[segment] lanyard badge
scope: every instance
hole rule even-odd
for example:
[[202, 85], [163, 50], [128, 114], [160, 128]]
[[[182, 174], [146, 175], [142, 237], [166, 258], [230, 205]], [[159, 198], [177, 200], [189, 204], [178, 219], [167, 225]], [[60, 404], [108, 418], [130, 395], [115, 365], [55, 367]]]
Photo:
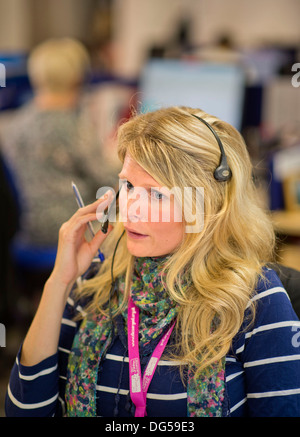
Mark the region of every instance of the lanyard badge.
[[170, 327], [163, 337], [161, 339], [156, 347], [142, 376], [141, 369], [139, 351], [139, 346], [138, 342], [139, 338], [139, 310], [130, 298], [128, 306], [128, 342], [129, 364], [130, 392], [132, 401], [136, 407], [135, 417], [142, 417], [146, 416], [146, 397], [150, 383], [153, 377], [159, 360], [166, 346], [175, 325], [175, 321]]

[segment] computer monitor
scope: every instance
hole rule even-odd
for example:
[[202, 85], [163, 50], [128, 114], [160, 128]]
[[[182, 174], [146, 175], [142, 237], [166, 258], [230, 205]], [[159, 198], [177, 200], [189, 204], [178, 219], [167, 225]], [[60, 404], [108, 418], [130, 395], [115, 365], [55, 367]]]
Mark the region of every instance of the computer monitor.
[[5, 75], [5, 81], [0, 81], [0, 110], [14, 109], [20, 106], [29, 100], [32, 96], [32, 92], [31, 87], [27, 73], [27, 54], [5, 54], [0, 52], [0, 64], [3, 68], [0, 72], [0, 78], [1, 80], [1, 73]]
[[145, 112], [152, 111], [161, 107], [165, 107], [177, 105], [181, 106], [183, 105], [202, 109], [206, 112], [216, 116], [232, 125], [237, 129], [241, 129], [243, 110], [243, 106], [245, 86], [245, 77], [243, 69], [234, 64], [224, 64], [182, 60], [154, 59], [146, 63], [143, 69], [140, 80], [138, 99], [140, 103], [140, 111]]

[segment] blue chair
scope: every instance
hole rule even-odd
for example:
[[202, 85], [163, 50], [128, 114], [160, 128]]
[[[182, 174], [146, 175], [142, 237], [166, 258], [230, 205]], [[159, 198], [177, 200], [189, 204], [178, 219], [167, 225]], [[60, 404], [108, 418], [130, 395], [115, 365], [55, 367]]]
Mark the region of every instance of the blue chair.
[[13, 259], [15, 263], [19, 268], [23, 270], [34, 271], [51, 271], [54, 265], [56, 256], [57, 248], [49, 246], [45, 247], [42, 247], [24, 244], [24, 243], [19, 241], [15, 238], [12, 242], [11, 247], [11, 254]]

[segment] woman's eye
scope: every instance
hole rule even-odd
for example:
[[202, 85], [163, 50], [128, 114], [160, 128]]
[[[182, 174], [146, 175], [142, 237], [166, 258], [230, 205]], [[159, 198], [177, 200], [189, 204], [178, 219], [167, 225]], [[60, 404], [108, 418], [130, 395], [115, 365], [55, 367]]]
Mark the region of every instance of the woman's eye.
[[128, 181], [126, 181], [126, 187], [127, 191], [129, 191], [133, 189], [134, 188], [132, 184]]
[[121, 184], [122, 188], [124, 187], [126, 191], [129, 191], [133, 189], [134, 188], [132, 184], [129, 181], [125, 180], [121, 180]]
[[165, 197], [162, 193], [158, 192], [159, 191], [152, 190], [152, 196], [157, 200], [161, 200]]

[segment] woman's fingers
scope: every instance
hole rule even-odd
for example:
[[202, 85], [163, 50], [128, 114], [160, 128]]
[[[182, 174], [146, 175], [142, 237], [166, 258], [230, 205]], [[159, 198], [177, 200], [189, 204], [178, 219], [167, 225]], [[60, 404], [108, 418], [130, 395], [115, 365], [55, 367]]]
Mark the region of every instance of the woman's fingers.
[[109, 233], [113, 230], [113, 226], [109, 224], [107, 233], [105, 235], [101, 230], [101, 229], [97, 232], [93, 238], [88, 244], [90, 245], [91, 250], [95, 255], [97, 251], [101, 246], [104, 241], [107, 237]]
[[85, 233], [88, 223], [97, 220], [97, 214], [99, 207], [103, 211], [111, 202], [113, 197], [108, 194], [95, 202], [80, 209], [66, 222], [60, 227], [57, 255], [52, 277], [64, 284], [70, 284], [74, 282], [76, 278], [86, 271], [101, 245], [113, 227], [109, 226], [107, 234], [103, 234], [100, 229], [88, 242], [85, 238]]
[[59, 233], [59, 237], [64, 241], [70, 240], [74, 240], [74, 238], [78, 233], [78, 231], [84, 231], [85, 229], [85, 224], [86, 226], [89, 221], [94, 221], [97, 214], [93, 213], [89, 213], [81, 216], [72, 216], [72, 218], [61, 226]]
[[104, 195], [98, 199], [94, 202], [88, 205], [78, 209], [76, 213], [72, 216], [74, 217], [78, 217], [97, 210], [99, 212], [103, 212], [110, 204], [113, 200], [114, 197], [111, 191], [109, 191]]
[[[60, 239], [65, 242], [69, 241], [80, 243], [83, 235], [89, 222], [93, 222], [97, 220], [99, 210], [104, 211], [109, 205], [113, 201], [113, 196], [111, 192], [106, 194], [96, 201], [84, 207], [78, 209], [74, 215], [66, 222], [62, 226], [60, 230]], [[102, 233], [103, 237], [99, 241], [104, 240], [106, 235]]]

